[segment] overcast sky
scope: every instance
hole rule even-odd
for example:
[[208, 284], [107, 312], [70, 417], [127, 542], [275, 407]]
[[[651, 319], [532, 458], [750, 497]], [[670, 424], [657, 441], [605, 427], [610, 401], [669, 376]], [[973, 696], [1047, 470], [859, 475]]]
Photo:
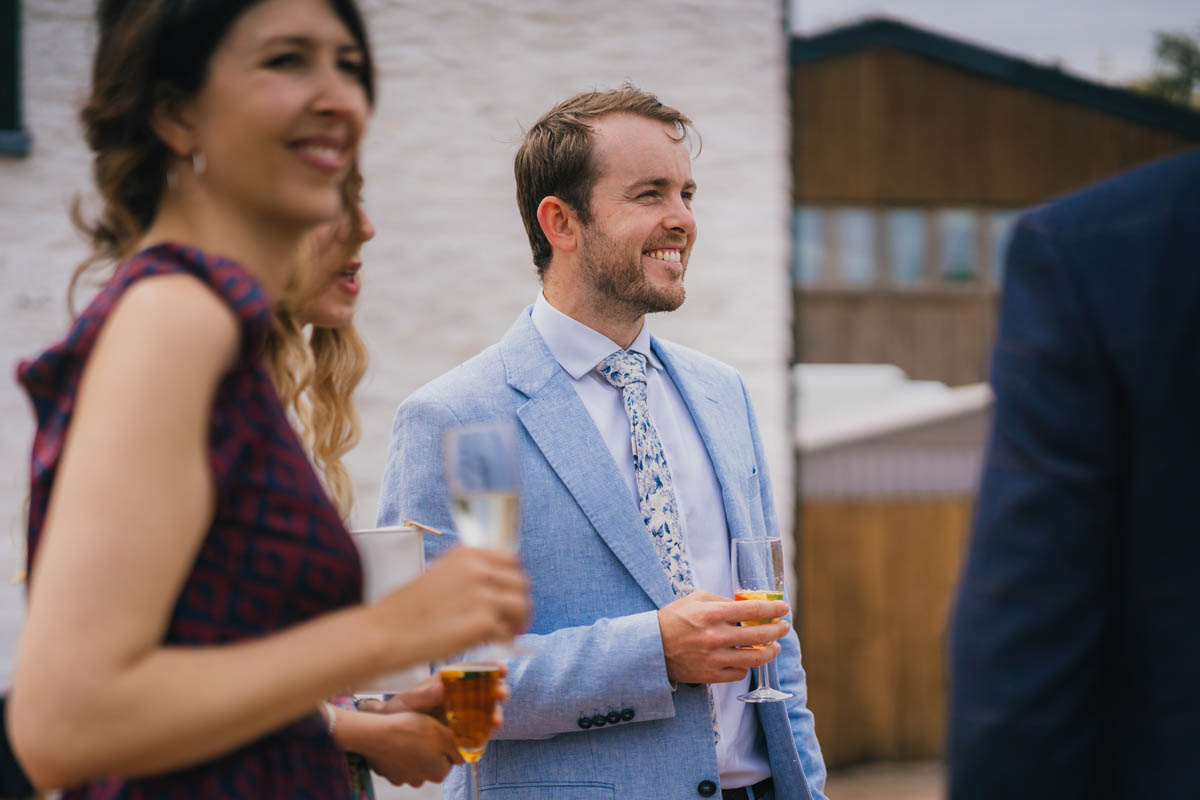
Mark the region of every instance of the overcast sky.
[[863, 2], [859, 0], [790, 0], [792, 29], [805, 34], [875, 15], [884, 15], [1011, 55], [1047, 65], [1058, 62], [1063, 69], [1082, 77], [1110, 83], [1123, 83], [1146, 76], [1153, 69], [1153, 32], [1182, 30], [1195, 35], [1200, 27], [1200, 0], [924, 0], [894, 0], [890, 2]]

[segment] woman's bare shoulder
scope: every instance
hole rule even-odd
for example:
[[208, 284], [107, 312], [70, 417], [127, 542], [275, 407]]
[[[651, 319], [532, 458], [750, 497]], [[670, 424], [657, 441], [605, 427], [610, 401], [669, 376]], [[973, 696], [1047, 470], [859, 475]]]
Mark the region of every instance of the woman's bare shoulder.
[[172, 274], [139, 280], [126, 290], [112, 311], [97, 346], [98, 350], [116, 348], [129, 354], [166, 363], [175, 368], [192, 369], [209, 366], [229, 368], [236, 356], [240, 339], [239, 320], [234, 310], [203, 281], [189, 274]]

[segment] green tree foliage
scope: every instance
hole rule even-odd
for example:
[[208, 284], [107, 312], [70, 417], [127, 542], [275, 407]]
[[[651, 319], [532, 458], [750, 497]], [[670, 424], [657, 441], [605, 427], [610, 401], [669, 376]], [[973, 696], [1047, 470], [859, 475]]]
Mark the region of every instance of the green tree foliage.
[[1183, 32], [1156, 32], [1155, 37], [1156, 70], [1151, 77], [1135, 85], [1135, 88], [1168, 101], [1200, 108], [1200, 26], [1194, 36]]

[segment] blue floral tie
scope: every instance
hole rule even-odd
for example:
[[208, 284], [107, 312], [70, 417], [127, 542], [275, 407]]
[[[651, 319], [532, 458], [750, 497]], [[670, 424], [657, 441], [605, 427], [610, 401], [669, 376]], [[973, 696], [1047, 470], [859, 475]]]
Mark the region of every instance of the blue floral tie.
[[[604, 359], [596, 369], [608, 382], [621, 391], [625, 411], [630, 423], [634, 466], [639, 508], [675, 595], [680, 598], [694, 591], [693, 575], [682, 540], [683, 531], [671, 475], [659, 435], [649, 417], [646, 376], [646, 356], [636, 352], [619, 350]], [[708, 696], [715, 744], [720, 741], [711, 687]]]
[[621, 390], [625, 410], [631, 426], [633, 456], [639, 508], [676, 596], [681, 597], [694, 591], [694, 579], [682, 540], [682, 528], [671, 475], [659, 436], [649, 417], [646, 377], [646, 357], [639, 353], [619, 349], [602, 361], [597, 370], [609, 383]]

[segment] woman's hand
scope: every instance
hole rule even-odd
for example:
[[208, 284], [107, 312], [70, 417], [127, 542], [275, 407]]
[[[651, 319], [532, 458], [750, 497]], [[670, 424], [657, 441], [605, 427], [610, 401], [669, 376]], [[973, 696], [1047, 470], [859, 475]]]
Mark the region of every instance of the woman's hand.
[[[338, 708], [334, 737], [341, 750], [362, 754], [372, 769], [393, 784], [420, 786], [424, 781], [441, 782], [452, 766], [463, 762], [444, 717], [440, 676], [434, 675], [421, 683], [386, 700], [366, 699], [359, 702], [357, 712]], [[511, 691], [509, 685], [500, 680], [492, 727], [498, 729], [503, 724], [503, 714], [499, 702], [509, 698]], [[501, 679], [507, 674], [507, 667], [499, 665]]]
[[413, 711], [402, 711], [394, 713], [369, 713], [338, 708], [334, 711], [337, 721], [334, 736], [336, 744], [345, 751], [358, 753], [366, 759], [371, 769], [395, 785], [421, 786], [425, 781], [442, 782], [453, 765], [463, 763], [450, 731], [444, 724], [431, 715]]
[[[399, 713], [408, 711], [429, 714], [444, 723], [445, 717], [442, 702], [443, 687], [440, 677], [435, 674], [415, 686], [394, 695], [387, 700], [369, 699], [359, 701], [358, 710], [380, 713]], [[500, 679], [497, 688], [497, 704], [494, 709], [493, 722], [493, 729], [501, 729], [503, 722], [503, 710], [500, 704], [511, 696], [511, 687], [503, 679], [507, 674], [507, 665], [497, 663]]]
[[386, 668], [392, 669], [422, 661], [435, 661], [484, 643], [509, 641], [527, 628], [530, 611], [528, 581], [515, 555], [497, 550], [459, 546], [452, 549], [434, 562], [420, 577], [383, 598], [372, 607], [377, 634], [387, 643], [392, 656]]

